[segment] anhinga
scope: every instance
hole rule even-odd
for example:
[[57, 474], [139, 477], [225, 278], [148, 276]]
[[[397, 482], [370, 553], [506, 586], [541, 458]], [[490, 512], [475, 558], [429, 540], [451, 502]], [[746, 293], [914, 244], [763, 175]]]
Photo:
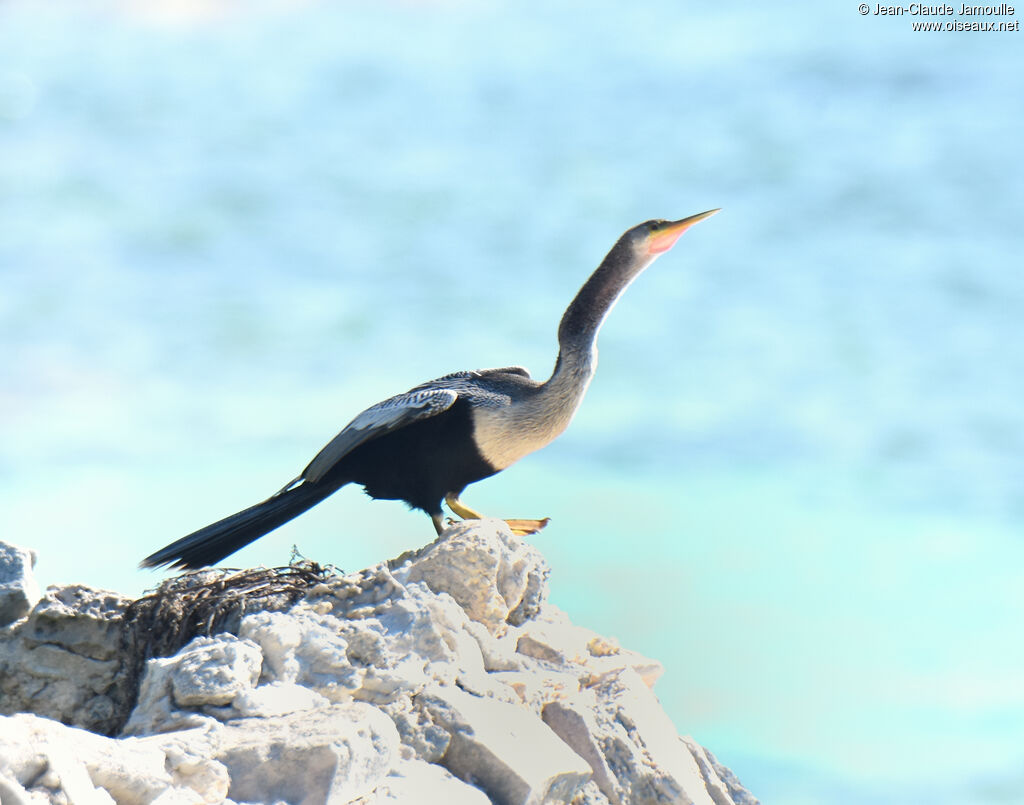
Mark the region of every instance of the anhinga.
[[[630, 229], [619, 239], [575, 297], [564, 314], [558, 330], [559, 352], [551, 378], [543, 382], [534, 381], [522, 366], [457, 372], [428, 382], [376, 404], [359, 414], [318, 454], [297, 478], [266, 500], [183, 537], [144, 559], [141, 566], [170, 565], [181, 568], [198, 568], [213, 564], [295, 517], [347, 484], [359, 483], [373, 499], [398, 499], [429, 514], [438, 533], [443, 529], [442, 501], [464, 519], [482, 516], [460, 503], [459, 496], [467, 485], [500, 472], [524, 456], [547, 445], [567, 427], [583, 397], [597, 365], [596, 338], [603, 321], [626, 287], [661, 254], [669, 250], [688, 227], [715, 213], [715, 209], [676, 221], [652, 220]], [[523, 520], [508, 522], [524, 534], [539, 530], [547, 521]]]

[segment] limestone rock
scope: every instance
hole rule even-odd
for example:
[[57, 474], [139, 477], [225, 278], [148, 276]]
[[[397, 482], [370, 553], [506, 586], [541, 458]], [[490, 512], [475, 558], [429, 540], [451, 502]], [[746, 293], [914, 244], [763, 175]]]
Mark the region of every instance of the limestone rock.
[[223, 633], [215, 638], [197, 637], [176, 655], [170, 681], [175, 702], [180, 706], [223, 705], [231, 703], [237, 695], [251, 690], [259, 677], [263, 657], [259, 646], [251, 641]]
[[592, 693], [588, 691], [581, 696], [570, 701], [552, 701], [543, 708], [543, 720], [560, 738], [588, 763], [592, 771], [593, 781], [610, 802], [618, 804], [622, 801], [623, 789], [619, 784], [605, 757], [601, 742], [603, 731], [594, 712], [595, 701]]
[[386, 775], [397, 757], [399, 741], [396, 729], [386, 714], [366, 703], [348, 703], [272, 719], [241, 719], [220, 727], [217, 733], [216, 757], [228, 770], [231, 780], [229, 796], [237, 801], [272, 804], [282, 800], [293, 805], [319, 805], [323, 803], [346, 803], [371, 793]]
[[438, 763], [446, 752], [451, 741], [450, 732], [436, 723], [433, 717], [412, 698], [405, 698], [387, 705], [383, 708], [391, 718], [397, 729], [404, 749], [412, 753], [415, 758], [431, 763]]
[[634, 652], [623, 649], [614, 642], [602, 637], [591, 630], [572, 623], [566, 614], [551, 604], [546, 604], [536, 619], [526, 624], [519, 630], [516, 648], [517, 653], [549, 663], [564, 666], [576, 666], [593, 678], [628, 667], [639, 673], [649, 688], [653, 686], [664, 670], [661, 663]]
[[610, 805], [610, 801], [603, 793], [595, 781], [591, 778], [578, 792], [571, 805]]
[[382, 570], [393, 596], [369, 603], [340, 585], [326, 585], [309, 601], [298, 605], [287, 613], [257, 613], [244, 617], [239, 634], [259, 644], [265, 656], [263, 680], [298, 684], [312, 689], [333, 703], [357, 700], [384, 705], [406, 695], [412, 695], [430, 683], [452, 684], [461, 675], [485, 675], [485, 667], [479, 644], [466, 629], [470, 623], [464, 611], [448, 595], [435, 595], [420, 584], [400, 585]]
[[570, 700], [548, 704], [544, 709], [544, 720], [567, 744], [588, 761], [600, 790], [613, 805], [644, 805], [667, 802], [692, 803], [696, 805], [723, 805], [732, 801], [721, 796], [723, 787], [717, 776], [704, 775], [695, 757], [679, 739], [672, 723], [643, 679], [632, 669], [626, 668], [608, 675], [591, 689]]
[[697, 762], [708, 789], [716, 805], [758, 805], [758, 800], [740, 782], [732, 771], [718, 762], [717, 758], [708, 750], [700, 745], [689, 736], [680, 736], [680, 740], [687, 748]]
[[120, 616], [131, 600], [114, 592], [95, 589], [80, 584], [48, 588], [45, 596], [32, 611], [24, 633], [24, 638], [37, 644], [56, 644], [75, 654], [102, 661], [116, 658], [120, 652]]
[[590, 767], [538, 719], [526, 710], [494, 699], [475, 697], [456, 688], [435, 687], [418, 696], [420, 703], [433, 717], [436, 722], [450, 732], [451, 742], [441, 763], [460, 779], [475, 781], [498, 805], [525, 805], [529, 803], [568, 803], [591, 776]]
[[508, 632], [505, 639], [498, 639], [494, 636], [481, 624], [475, 621], [468, 621], [465, 626], [465, 630], [478, 644], [486, 671], [515, 671], [523, 669], [523, 663], [521, 659], [516, 653], [517, 647], [515, 639], [508, 639]]
[[516, 695], [505, 700], [524, 705], [539, 717], [543, 709], [548, 703], [571, 697], [580, 690], [580, 680], [578, 675], [566, 670], [561, 670], [541, 664], [518, 671], [506, 672], [494, 672], [488, 676], [510, 688]]
[[365, 805], [388, 805], [392, 803], [424, 805], [490, 805], [491, 801], [481, 790], [459, 780], [442, 767], [418, 760], [400, 762], [381, 782], [367, 801]]
[[331, 702], [348, 701], [360, 686], [365, 675], [349, 660], [348, 643], [340, 633], [334, 618], [303, 608], [297, 608], [290, 613], [255, 613], [243, 619], [239, 634], [260, 646], [265, 658], [262, 672], [264, 680], [307, 687]]
[[4, 805], [22, 796], [26, 802], [123, 803], [149, 802], [169, 793], [195, 802], [221, 802], [227, 793], [227, 771], [214, 760], [185, 750], [180, 740], [157, 738], [116, 740], [30, 714], [0, 717], [0, 787]]
[[331, 703], [314, 690], [292, 683], [271, 682], [239, 693], [232, 701], [232, 708], [240, 717], [261, 717], [265, 718], [326, 707]]
[[73, 585], [64, 587], [51, 587], [25, 618], [0, 631], [0, 713], [30, 712], [100, 732], [107, 732], [114, 728], [118, 712], [128, 692], [121, 687], [119, 674], [122, 668], [120, 617], [129, 600], [115, 593]]
[[492, 633], [500, 633], [510, 623], [517, 625], [532, 617], [540, 609], [546, 595], [545, 581], [549, 573], [547, 563], [536, 549], [511, 533], [500, 520], [462, 521], [447, 529], [432, 543], [411, 557], [395, 574], [400, 580], [410, 582], [422, 581], [435, 593], [449, 593], [472, 620], [482, 623]]
[[32, 571], [36, 561], [36, 552], [0, 541], [0, 627], [6, 626], [25, 616], [40, 598], [40, 592]]
[[126, 734], [146, 734], [155, 732], [185, 729], [205, 724], [204, 716], [227, 718], [237, 713], [220, 711], [215, 708], [230, 706], [236, 697], [249, 692], [254, 688], [262, 666], [262, 652], [254, 642], [225, 633], [213, 638], [197, 637], [172, 657], [148, 660], [135, 708], [123, 729]]

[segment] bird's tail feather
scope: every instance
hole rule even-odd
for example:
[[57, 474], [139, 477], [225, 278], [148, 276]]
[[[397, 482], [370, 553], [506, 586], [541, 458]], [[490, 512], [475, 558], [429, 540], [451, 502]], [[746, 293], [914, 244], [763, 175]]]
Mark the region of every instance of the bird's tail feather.
[[343, 483], [312, 483], [307, 482], [281, 491], [264, 501], [185, 536], [147, 557], [140, 563], [140, 567], [155, 567], [166, 565], [183, 569], [201, 568], [215, 563], [301, 514], [338, 489]]

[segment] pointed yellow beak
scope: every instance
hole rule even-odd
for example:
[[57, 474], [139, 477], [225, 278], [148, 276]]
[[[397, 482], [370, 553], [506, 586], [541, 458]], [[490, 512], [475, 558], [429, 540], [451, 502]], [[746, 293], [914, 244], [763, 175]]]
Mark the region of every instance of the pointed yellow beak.
[[677, 221], [664, 224], [650, 235], [648, 249], [650, 254], [660, 254], [669, 250], [689, 227], [717, 213], [721, 208], [716, 208]]

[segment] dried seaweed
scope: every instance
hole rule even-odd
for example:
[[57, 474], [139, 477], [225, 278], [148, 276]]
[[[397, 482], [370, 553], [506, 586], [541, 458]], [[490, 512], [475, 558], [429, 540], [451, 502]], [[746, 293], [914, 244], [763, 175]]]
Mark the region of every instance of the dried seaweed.
[[137, 700], [138, 688], [146, 661], [152, 658], [171, 656], [197, 636], [210, 636], [225, 632], [236, 634], [243, 616], [254, 611], [281, 611], [289, 609], [311, 589], [338, 575], [336, 568], [293, 557], [293, 563], [285, 567], [246, 569], [217, 568], [188, 572], [166, 580], [154, 591], [132, 602], [123, 612], [121, 637], [124, 660], [118, 686], [124, 693], [118, 728], [126, 721]]

